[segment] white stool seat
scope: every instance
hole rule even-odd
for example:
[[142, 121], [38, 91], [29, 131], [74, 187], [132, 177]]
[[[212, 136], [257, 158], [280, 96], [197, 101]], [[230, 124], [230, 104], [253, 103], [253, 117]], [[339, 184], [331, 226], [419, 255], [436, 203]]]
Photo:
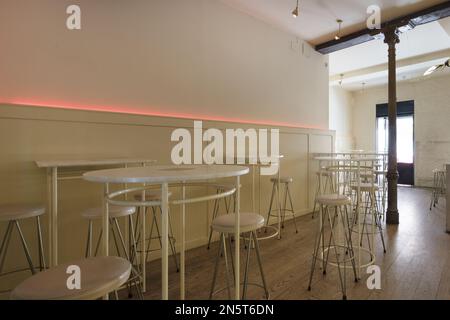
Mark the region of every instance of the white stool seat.
[[[361, 183], [360, 186], [360, 190], [364, 192], [371, 191], [378, 191], [379, 189], [379, 187], [378, 186], [371, 183]], [[356, 184], [351, 185], [351, 187], [353, 190], [357, 190], [358, 189], [358, 185]]]
[[434, 168], [433, 173], [437, 173], [444, 174], [446, 173], [446, 170], [440, 169], [435, 169]]
[[10, 204], [6, 205], [0, 205], [0, 221], [6, 221], [19, 220], [39, 216], [45, 213], [45, 207], [38, 205], [16, 204]]
[[[109, 208], [109, 217], [112, 218], [118, 218], [128, 216], [135, 213], [136, 212], [136, 208], [132, 206], [118, 206], [110, 205]], [[103, 216], [103, 208], [99, 207], [92, 207], [94, 208], [89, 208], [85, 210], [82, 214], [83, 217], [90, 220], [99, 219]]]
[[[36, 274], [19, 284], [12, 292], [10, 298], [16, 300], [88, 300], [97, 299], [119, 288], [128, 280], [131, 270], [131, 263], [122, 258], [121, 257], [98, 257], [85, 259], [61, 265]], [[75, 265], [79, 267], [81, 271], [81, 289], [77, 289], [71, 290], [67, 288], [67, 280], [70, 275], [66, 273], [67, 269], [70, 265]]]
[[350, 205], [351, 201], [350, 197], [344, 195], [336, 194], [329, 194], [325, 195], [319, 195], [317, 198], [317, 202], [320, 204], [327, 206], [337, 206]]
[[[293, 178], [291, 177], [282, 177], [279, 179], [280, 183], [291, 183], [293, 182]], [[278, 182], [278, 178], [271, 178], [270, 181], [273, 182]]]
[[[264, 217], [258, 214], [254, 213], [240, 213], [240, 232], [243, 233], [257, 230], [264, 226], [265, 221]], [[236, 218], [235, 213], [229, 213], [231, 214], [222, 215], [213, 220], [212, 225], [213, 230], [223, 233], [234, 233], [235, 219]]]
[[[162, 190], [146, 190], [145, 192], [145, 196], [146, 200], [144, 201], [157, 201], [161, 199]], [[142, 194], [137, 194], [133, 197], [138, 201], [142, 201]], [[168, 194], [169, 198], [172, 194], [169, 190]]]

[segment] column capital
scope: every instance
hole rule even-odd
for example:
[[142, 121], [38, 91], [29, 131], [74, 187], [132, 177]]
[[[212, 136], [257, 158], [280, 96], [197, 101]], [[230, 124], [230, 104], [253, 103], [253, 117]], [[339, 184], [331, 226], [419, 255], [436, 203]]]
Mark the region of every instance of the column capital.
[[392, 45], [394, 46], [400, 42], [399, 36], [399, 32], [397, 28], [398, 27], [392, 26], [388, 26], [383, 29], [384, 38], [385, 36], [384, 42], [390, 46]]

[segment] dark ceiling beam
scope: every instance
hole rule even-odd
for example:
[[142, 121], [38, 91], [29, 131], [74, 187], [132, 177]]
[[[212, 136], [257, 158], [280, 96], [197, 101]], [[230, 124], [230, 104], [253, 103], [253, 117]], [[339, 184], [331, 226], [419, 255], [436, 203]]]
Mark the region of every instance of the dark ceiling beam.
[[378, 34], [382, 33], [382, 30], [389, 26], [393, 26], [398, 28], [403, 27], [408, 25], [411, 28], [445, 18], [450, 16], [450, 1], [445, 2], [423, 10], [383, 23], [382, 24], [380, 29], [371, 30], [367, 28], [342, 37], [338, 40], [333, 40], [320, 44], [315, 47], [315, 50], [323, 54], [327, 54], [370, 41], [375, 39]]

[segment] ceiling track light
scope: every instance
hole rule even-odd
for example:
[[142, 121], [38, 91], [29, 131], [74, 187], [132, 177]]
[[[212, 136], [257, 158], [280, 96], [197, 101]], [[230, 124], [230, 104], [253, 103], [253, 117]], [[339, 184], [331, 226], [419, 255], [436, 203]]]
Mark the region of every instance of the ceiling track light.
[[297, 0], [297, 3], [295, 8], [292, 12], [292, 16], [295, 18], [297, 18], [299, 14], [299, 0]]
[[344, 77], [344, 74], [340, 74], [339, 86], [340, 85], [342, 85]]
[[335, 39], [336, 41], [341, 39], [341, 29], [343, 21], [344, 20], [338, 19], [335, 21], [337, 22], [339, 27], [338, 28], [338, 32], [335, 36]]

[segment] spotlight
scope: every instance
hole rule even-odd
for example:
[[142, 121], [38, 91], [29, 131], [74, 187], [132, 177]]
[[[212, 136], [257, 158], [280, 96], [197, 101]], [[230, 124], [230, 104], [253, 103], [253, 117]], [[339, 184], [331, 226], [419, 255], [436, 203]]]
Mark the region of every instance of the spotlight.
[[335, 21], [338, 23], [339, 27], [338, 32], [335, 36], [335, 39], [336, 41], [341, 39], [341, 28], [343, 21], [344, 20], [338, 19]]
[[295, 18], [297, 18], [299, 14], [299, 0], [297, 0], [297, 3], [295, 8], [292, 12], [292, 16]]

